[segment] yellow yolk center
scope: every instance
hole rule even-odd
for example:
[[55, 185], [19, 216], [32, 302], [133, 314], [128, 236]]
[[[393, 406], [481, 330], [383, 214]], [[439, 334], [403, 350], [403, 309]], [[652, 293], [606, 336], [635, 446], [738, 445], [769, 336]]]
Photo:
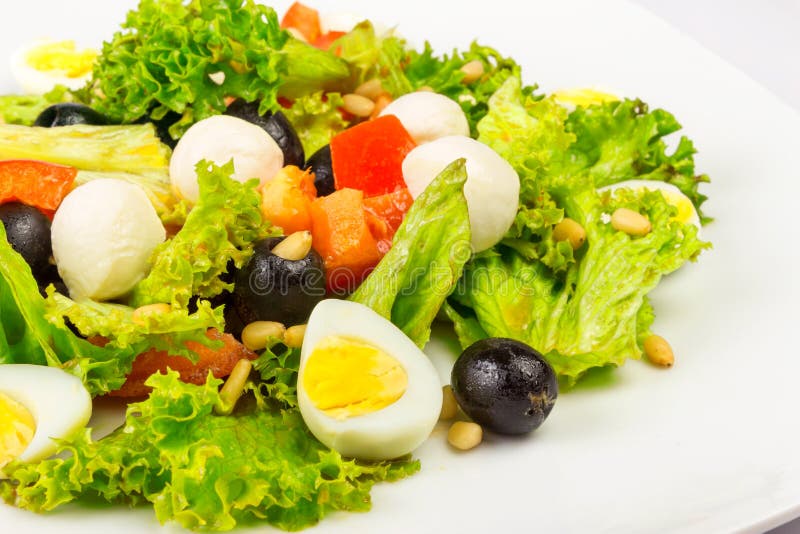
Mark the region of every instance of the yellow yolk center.
[[26, 54], [26, 61], [30, 66], [39, 71], [63, 71], [67, 77], [76, 78], [83, 76], [91, 72], [94, 63], [98, 55], [97, 51], [92, 49], [78, 50], [74, 41], [59, 41], [61, 42], [46, 43], [35, 47]]
[[407, 373], [400, 362], [376, 347], [353, 339], [337, 336], [329, 336], [321, 341], [315, 348], [307, 361], [304, 369], [303, 388], [314, 405], [329, 416], [338, 419], [342, 419], [366, 414], [385, 408], [399, 399], [407, 389], [408, 381]]
[[0, 468], [23, 453], [35, 435], [36, 423], [31, 413], [22, 405], [0, 392]]
[[562, 90], [553, 93], [555, 100], [563, 104], [571, 104], [577, 107], [587, 107], [593, 105], [616, 101], [620, 99], [612, 94], [586, 88]]
[[686, 196], [669, 191], [662, 191], [661, 191], [667, 203], [677, 208], [678, 212], [672, 219], [684, 224], [688, 223], [693, 216], [695, 212], [693, 204]]

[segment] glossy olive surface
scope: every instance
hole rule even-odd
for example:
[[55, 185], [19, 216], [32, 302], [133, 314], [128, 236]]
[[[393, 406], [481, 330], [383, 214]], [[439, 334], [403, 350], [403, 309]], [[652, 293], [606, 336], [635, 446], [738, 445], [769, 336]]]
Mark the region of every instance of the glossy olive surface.
[[540, 426], [551, 412], [558, 394], [558, 384], [554, 371], [541, 354], [529, 346], [515, 340], [503, 338], [488, 338], [477, 342], [466, 349], [457, 360], [451, 373], [451, 385], [457, 401], [467, 415], [486, 429], [503, 434], [522, 434], [530, 432]]

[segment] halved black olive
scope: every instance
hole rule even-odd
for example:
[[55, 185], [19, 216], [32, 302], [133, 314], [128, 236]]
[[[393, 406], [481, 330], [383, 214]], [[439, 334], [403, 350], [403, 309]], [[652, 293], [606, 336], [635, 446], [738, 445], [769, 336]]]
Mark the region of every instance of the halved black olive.
[[20, 203], [15, 202], [0, 205], [0, 219], [5, 228], [8, 241], [12, 248], [22, 256], [31, 268], [33, 274], [37, 279], [44, 275], [50, 265], [49, 260], [52, 254], [51, 237], [51, 224], [47, 217], [36, 208]]
[[282, 111], [269, 112], [263, 115], [258, 113], [259, 102], [246, 102], [241, 99], [237, 99], [228, 106], [224, 114], [245, 120], [262, 128], [274, 139], [284, 154], [284, 165], [292, 165], [302, 168], [305, 161], [304, 149], [297, 133]]
[[56, 127], [77, 125], [81, 124], [94, 125], [107, 125], [111, 122], [103, 115], [86, 105], [73, 103], [58, 103], [50, 106], [40, 113], [34, 122], [34, 126], [43, 127]]
[[314, 153], [307, 161], [305, 167], [313, 172], [315, 176], [315, 185], [317, 192], [317, 196], [326, 196], [335, 192], [335, 185], [332, 165], [331, 150], [330, 145], [326, 145]]
[[558, 394], [558, 383], [554, 371], [541, 354], [526, 344], [508, 338], [488, 338], [474, 343], [463, 352], [454, 365], [451, 376], [452, 389], [458, 403], [467, 415], [474, 421], [489, 430], [504, 434], [520, 434], [529, 432], [540, 426], [552, 410]]
[[285, 238], [275, 237], [258, 242], [254, 247], [254, 252], [249, 262], [237, 273], [233, 298], [234, 306], [239, 317], [245, 325], [257, 321], [277, 321], [289, 326], [305, 323], [316, 304], [324, 298], [326, 293], [326, 284], [323, 260], [313, 249], [309, 249], [304, 256], [298, 259], [288, 259], [275, 254], [273, 250]]

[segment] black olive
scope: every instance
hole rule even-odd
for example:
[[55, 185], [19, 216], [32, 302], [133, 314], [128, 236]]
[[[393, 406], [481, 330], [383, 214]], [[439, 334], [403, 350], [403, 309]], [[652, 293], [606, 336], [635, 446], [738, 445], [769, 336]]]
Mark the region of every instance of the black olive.
[[262, 115], [258, 113], [259, 102], [246, 102], [238, 98], [228, 106], [225, 114], [245, 120], [262, 128], [274, 139], [284, 154], [284, 165], [292, 165], [302, 168], [305, 161], [305, 156], [303, 146], [295, 129], [281, 111], [271, 112]]
[[315, 186], [319, 197], [329, 195], [336, 191], [332, 166], [331, 150], [330, 145], [326, 145], [314, 153], [306, 162], [306, 169], [310, 169], [315, 174]]
[[181, 119], [182, 115], [173, 111], [168, 111], [165, 116], [158, 120], [149, 119], [155, 126], [157, 136], [158, 136], [162, 143], [174, 149], [177, 144], [177, 140], [173, 139], [169, 132], [170, 127]]
[[31, 268], [35, 278], [42, 274], [50, 265], [49, 261], [52, 254], [50, 222], [37, 208], [14, 202], [0, 205], [0, 219], [5, 227], [7, 239], [12, 248], [22, 256]]
[[236, 277], [233, 301], [236, 311], [244, 324], [262, 320], [282, 322], [288, 326], [305, 323], [316, 304], [324, 298], [326, 293], [325, 273], [322, 258], [311, 249], [306, 256], [298, 260], [288, 260], [273, 254], [272, 249], [284, 238], [278, 237], [260, 241], [255, 245], [253, 255], [246, 266], [239, 271]]
[[56, 265], [48, 265], [36, 278], [39, 288], [39, 290], [43, 297], [46, 297], [46, 290], [48, 286], [52, 284], [57, 292], [63, 295], [69, 295], [68, 289], [59, 274]]
[[451, 376], [452, 389], [458, 403], [468, 416], [487, 429], [502, 434], [523, 434], [538, 428], [548, 416], [553, 407], [558, 394], [558, 383], [553, 369], [539, 353], [529, 346], [511, 339], [501, 338], [489, 338], [477, 342], [466, 349], [455, 363]]
[[155, 128], [156, 134], [162, 143], [174, 149], [177, 144], [178, 140], [172, 138], [169, 132], [170, 127], [181, 119], [182, 115], [176, 112], [170, 110], [160, 119], [156, 120], [152, 119], [149, 114], [141, 117], [133, 122], [135, 124], [143, 124], [152, 123]]
[[52, 105], [41, 112], [34, 122], [34, 126], [43, 127], [56, 127], [77, 125], [81, 124], [94, 125], [108, 125], [109, 121], [106, 117], [93, 109], [85, 105], [73, 103], [61, 103]]

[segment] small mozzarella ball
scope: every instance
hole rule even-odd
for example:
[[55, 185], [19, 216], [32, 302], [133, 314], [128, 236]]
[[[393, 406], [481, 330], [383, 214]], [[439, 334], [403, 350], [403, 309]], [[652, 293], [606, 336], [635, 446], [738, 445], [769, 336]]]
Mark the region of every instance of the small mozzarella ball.
[[401, 96], [384, 108], [380, 115], [395, 115], [400, 121], [416, 143], [421, 144], [429, 142], [439, 138], [456, 135], [463, 136], [469, 136], [470, 131], [467, 119], [461, 107], [456, 102], [441, 94], [425, 91], [420, 91]]
[[283, 167], [284, 159], [282, 150], [270, 135], [263, 129], [242, 119], [225, 115], [218, 115], [201, 120], [188, 129], [176, 146], [170, 161], [170, 177], [173, 187], [181, 197], [191, 202], [196, 202], [199, 197], [199, 186], [195, 168], [198, 162], [205, 160], [222, 165], [234, 159], [234, 179], [242, 183], [257, 177], [263, 183], [269, 180]]
[[465, 158], [467, 175], [464, 191], [468, 207], [472, 236], [472, 245], [475, 252], [486, 250], [500, 241], [510, 228], [516, 216], [519, 200], [520, 182], [517, 174], [508, 162], [486, 145], [468, 137], [460, 136], [449, 136], [418, 146], [407, 155], [402, 164], [403, 176], [412, 196], [415, 200], [445, 167], [458, 158]]
[[55, 214], [51, 229], [53, 253], [59, 272], [73, 298], [90, 298], [96, 300], [110, 300], [125, 295], [147, 274], [151, 255], [156, 247], [166, 239], [166, 232], [146, 194], [139, 186], [118, 179], [98, 179], [76, 188], [64, 200]]

